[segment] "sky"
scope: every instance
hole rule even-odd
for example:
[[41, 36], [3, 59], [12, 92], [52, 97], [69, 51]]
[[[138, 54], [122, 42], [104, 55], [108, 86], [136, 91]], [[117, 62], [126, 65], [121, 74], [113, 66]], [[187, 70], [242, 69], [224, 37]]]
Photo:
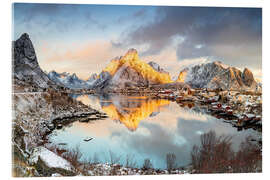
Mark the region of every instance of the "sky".
[[93, 73], [100, 73], [114, 57], [124, 55], [129, 48], [136, 48], [141, 59], [147, 62], [154, 61], [161, 65], [161, 67], [170, 72], [172, 77], [176, 77], [182, 69], [188, 66], [196, 64], [214, 61], [220, 61], [227, 65], [234, 66], [242, 70], [246, 67], [252, 70], [255, 78], [262, 79], [262, 8], [191, 7], [171, 6], [144, 6], [112, 5], [44, 4], [22, 3], [15, 3], [13, 6], [13, 40], [17, 39], [24, 33], [28, 33], [33, 44], [37, 55], [38, 61], [42, 69], [47, 72], [51, 71], [75, 73], [82, 79], [87, 79]]

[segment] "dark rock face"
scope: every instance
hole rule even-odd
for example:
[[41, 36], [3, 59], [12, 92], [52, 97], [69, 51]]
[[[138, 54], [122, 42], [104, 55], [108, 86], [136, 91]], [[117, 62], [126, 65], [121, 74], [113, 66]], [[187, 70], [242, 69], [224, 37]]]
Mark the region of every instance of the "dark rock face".
[[249, 69], [245, 68], [242, 75], [243, 83], [247, 86], [251, 86], [254, 82], [255, 81], [253, 75], [253, 74]]
[[24, 33], [19, 39], [14, 42], [13, 43], [13, 78], [17, 79], [17, 80], [25, 82], [34, 86], [37, 88], [45, 89], [50, 87], [55, 89], [56, 88], [57, 88], [56, 84], [50, 80], [46, 74], [41, 70], [38, 63], [33, 45], [30, 39], [28, 34]]
[[109, 72], [104, 71], [103, 70], [100, 74], [98, 79], [96, 79], [92, 86], [92, 88], [94, 88], [98, 90], [102, 90], [103, 89], [107, 86], [108, 86], [109, 82], [110, 81], [112, 77]]
[[250, 89], [254, 90], [255, 89], [257, 84], [253, 77], [253, 75], [251, 71], [247, 69], [244, 70], [243, 73], [238, 69], [234, 67], [230, 67], [225, 65], [220, 62], [212, 62], [214, 63], [210, 63], [199, 65], [197, 65], [185, 70], [187, 73], [185, 80], [185, 82], [191, 86], [193, 88], [199, 88], [220, 89], [218, 88], [225, 89], [232, 89], [237, 90], [246, 89]]
[[15, 41], [14, 46], [14, 60], [15, 58], [14, 65], [17, 66], [23, 64], [27, 64], [31, 67], [34, 68], [38, 66], [38, 65], [34, 48], [28, 34], [24, 33], [19, 39]]

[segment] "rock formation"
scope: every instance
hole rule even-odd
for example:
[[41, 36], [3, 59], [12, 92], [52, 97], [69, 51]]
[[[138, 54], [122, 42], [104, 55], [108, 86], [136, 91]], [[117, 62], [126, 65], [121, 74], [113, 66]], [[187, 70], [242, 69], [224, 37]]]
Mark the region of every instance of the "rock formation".
[[21, 83], [19, 84], [24, 85], [31, 86], [34, 90], [52, 88], [56, 89], [58, 88], [56, 84], [49, 79], [47, 75], [43, 72], [39, 66], [33, 45], [30, 39], [28, 34], [24, 33], [19, 39], [14, 42], [13, 43], [13, 74], [14, 84]]

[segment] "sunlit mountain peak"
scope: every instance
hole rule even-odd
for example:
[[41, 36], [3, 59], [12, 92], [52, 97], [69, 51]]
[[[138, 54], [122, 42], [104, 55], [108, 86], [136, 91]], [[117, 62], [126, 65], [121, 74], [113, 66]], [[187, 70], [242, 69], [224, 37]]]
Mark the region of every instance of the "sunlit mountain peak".
[[125, 55], [121, 57], [112, 59], [111, 61], [103, 71], [105, 71], [109, 72], [112, 76], [124, 65], [129, 67], [133, 69], [141, 75], [145, 79], [154, 84], [160, 84], [171, 83], [172, 81], [170, 75], [166, 72], [160, 72], [156, 71], [153, 67], [144, 61], [140, 59], [138, 53], [136, 49], [129, 49]]

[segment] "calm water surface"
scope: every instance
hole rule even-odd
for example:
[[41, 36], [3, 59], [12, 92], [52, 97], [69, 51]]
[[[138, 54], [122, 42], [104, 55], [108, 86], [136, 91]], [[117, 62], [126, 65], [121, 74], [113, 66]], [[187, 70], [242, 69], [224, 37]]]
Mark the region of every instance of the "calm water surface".
[[[132, 156], [138, 167], [141, 167], [145, 158], [150, 158], [154, 168], [166, 169], [166, 153], [175, 153], [178, 165], [183, 166], [190, 164], [190, 152], [194, 144], [199, 144], [201, 134], [213, 130], [219, 135], [233, 135], [233, 147], [236, 151], [239, 145], [247, 136], [251, 135], [257, 137], [258, 133], [251, 129], [242, 131], [238, 131], [229, 124], [225, 123], [221, 120], [197, 111], [195, 107], [180, 107], [177, 103], [166, 100], [156, 100], [143, 97], [112, 96], [100, 97], [89, 95], [73, 95], [74, 98], [96, 109], [107, 113], [109, 117], [103, 120], [98, 120], [85, 123], [77, 121], [59, 130], [55, 130], [48, 138], [53, 144], [66, 143], [66, 148], [73, 148], [78, 147], [82, 154], [82, 160], [87, 159], [97, 159], [101, 162], [110, 162], [109, 152], [112, 152], [115, 156], [120, 157], [120, 163], [124, 164], [127, 155]], [[84, 139], [91, 136], [94, 139], [85, 143]]]

